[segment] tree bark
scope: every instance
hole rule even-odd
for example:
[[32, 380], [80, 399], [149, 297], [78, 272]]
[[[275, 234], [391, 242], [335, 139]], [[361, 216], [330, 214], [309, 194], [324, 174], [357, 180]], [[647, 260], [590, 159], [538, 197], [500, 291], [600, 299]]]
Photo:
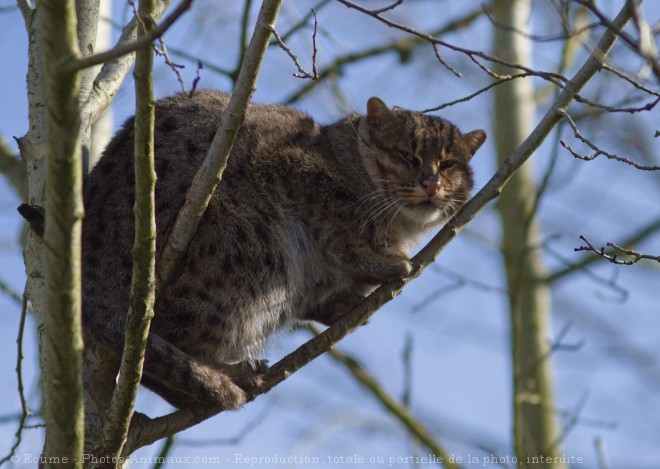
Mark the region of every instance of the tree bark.
[[[550, 333], [551, 301], [549, 285], [539, 280], [546, 276], [546, 269], [537, 247], [541, 244], [542, 238], [538, 222], [532, 213], [536, 189], [533, 166], [531, 159], [517, 171], [503, 191], [497, 204], [502, 226], [502, 251], [508, 284], [513, 382], [513, 430], [515, 453], [521, 467], [564, 467], [563, 465], [527, 463], [529, 457], [556, 457], [560, 452], [553, 391], [551, 351], [549, 343]], [[531, 131], [536, 112], [531, 79], [520, 79], [498, 86], [494, 93], [494, 134], [498, 160], [502, 165]], [[494, 26], [494, 54], [508, 62], [531, 66], [531, 40], [518, 31], [525, 31], [531, 7], [531, 0], [503, 0], [495, 3], [496, 22], [516, 29], [516, 31]], [[511, 72], [499, 65], [495, 71], [503, 75]]]
[[[104, 428], [104, 450], [107, 455], [116, 458], [120, 456], [127, 437], [142, 373], [146, 346], [151, 321], [154, 315], [156, 238], [155, 205], [155, 193], [156, 175], [154, 165], [154, 137], [155, 103], [153, 91], [153, 45], [149, 43], [137, 50], [134, 74], [136, 97], [134, 165], [135, 169], [135, 238], [133, 250], [133, 265], [131, 290], [123, 354], [119, 375]], [[155, 21], [153, 17], [154, 0], [140, 0], [138, 14], [141, 20], [138, 27], [138, 38], [154, 27]]]
[[63, 73], [60, 67], [63, 62], [78, 58], [79, 54], [74, 0], [45, 0], [39, 3], [39, 23], [44, 69], [44, 103], [46, 110], [46, 148], [48, 159], [45, 189], [46, 211], [44, 239], [48, 247], [45, 251], [45, 303], [42, 338], [44, 381], [46, 437], [43, 457], [54, 458], [59, 464], [45, 463], [46, 467], [81, 467], [84, 435], [82, 374], [81, 293], [81, 235], [83, 211], [82, 200], [82, 166], [79, 106], [80, 98], [80, 73]]
[[[96, 164], [102, 152], [112, 136], [113, 128], [113, 115], [112, 110], [108, 107], [98, 118], [92, 125], [91, 129], [90, 144], [90, 153], [85, 174]], [[112, 0], [101, 0], [99, 4], [99, 20], [96, 37], [95, 50], [105, 50], [111, 47], [112, 35], [112, 28], [109, 23], [103, 19], [112, 17]], [[101, 70], [102, 66], [97, 66], [90, 69], [94, 71], [93, 76], [96, 77]]]

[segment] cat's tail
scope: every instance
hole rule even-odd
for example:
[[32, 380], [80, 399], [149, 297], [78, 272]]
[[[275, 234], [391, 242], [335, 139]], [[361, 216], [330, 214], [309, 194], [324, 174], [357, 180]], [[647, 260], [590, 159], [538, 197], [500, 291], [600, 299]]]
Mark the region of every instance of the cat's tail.
[[236, 381], [240, 381], [241, 375], [230, 376], [228, 370], [232, 369], [233, 365], [229, 365], [227, 369], [221, 369], [204, 364], [191, 357], [172, 344], [166, 341], [154, 333], [150, 333], [147, 344], [142, 381], [143, 385], [155, 392], [177, 408], [193, 408], [197, 406], [224, 409], [235, 409], [241, 407], [246, 401], [246, 394]]
[[[198, 360], [154, 332], [150, 332], [147, 339], [141, 384], [159, 395], [175, 407], [183, 409], [207, 408], [221, 410], [227, 410], [239, 408], [248, 400], [247, 393], [252, 391], [262, 383], [266, 369], [265, 364], [256, 363], [254, 367], [242, 364], [211, 364]], [[121, 315], [116, 311], [111, 312], [101, 309], [93, 300], [84, 305], [83, 326], [85, 348], [89, 350], [89, 358], [95, 358], [95, 363], [84, 363], [86, 373], [102, 376], [107, 380], [102, 386], [112, 388], [120, 367], [125, 335], [125, 320], [107, 320], [107, 316], [117, 318]], [[105, 319], [94, 313], [102, 313]]]

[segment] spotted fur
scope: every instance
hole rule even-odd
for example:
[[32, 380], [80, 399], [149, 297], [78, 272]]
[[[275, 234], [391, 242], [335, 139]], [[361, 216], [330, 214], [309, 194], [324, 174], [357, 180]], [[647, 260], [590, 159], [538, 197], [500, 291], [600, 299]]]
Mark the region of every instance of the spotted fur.
[[[389, 110], [382, 101], [374, 97], [368, 101], [367, 115], [351, 115], [324, 127], [290, 107], [250, 105], [223, 176], [173, 281], [157, 300], [146, 355], [143, 383], [179, 408], [205, 404], [235, 409], [245, 402], [245, 390], [257, 383], [262, 370], [235, 363], [260, 357], [269, 336], [299, 320], [314, 320], [332, 325], [357, 299], [385, 280], [410, 273], [408, 256], [419, 235], [447, 219], [467, 200], [473, 181], [468, 161], [486, 138], [483, 130], [464, 134], [441, 118], [398, 109]], [[90, 176], [85, 190], [86, 217], [83, 228], [83, 307], [85, 342], [111, 367], [119, 366], [130, 286], [134, 222], [132, 208], [134, 202], [133, 123], [131, 118], [112, 140]], [[199, 91], [191, 98], [181, 93], [157, 103], [155, 130], [157, 247], [159, 254], [194, 175], [210, 145], [229, 96], [215, 91]]]

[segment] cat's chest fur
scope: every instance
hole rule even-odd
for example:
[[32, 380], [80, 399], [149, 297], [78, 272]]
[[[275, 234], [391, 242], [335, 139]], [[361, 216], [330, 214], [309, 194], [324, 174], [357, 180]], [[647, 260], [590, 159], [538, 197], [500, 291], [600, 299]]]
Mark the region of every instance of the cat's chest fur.
[[[195, 236], [164, 294], [157, 298], [151, 333], [185, 354], [170, 353], [170, 362], [192, 359], [208, 365], [254, 357], [261, 353], [268, 335], [296, 320], [310, 319], [332, 324], [355, 303], [355, 299], [383, 281], [409, 273], [409, 248], [420, 234], [452, 215], [468, 197], [472, 182], [468, 161], [486, 136], [480, 131], [464, 134], [442, 119], [404, 111], [389, 111], [379, 99], [371, 98], [367, 115], [351, 115], [330, 126], [320, 126], [307, 116], [289, 107], [250, 105], [227, 166]], [[130, 289], [134, 189], [132, 120], [113, 139], [91, 174], [85, 190], [86, 217], [83, 227], [83, 309], [86, 340], [112, 342], [105, 330], [123, 331]], [[157, 249], [158, 254], [184, 200], [187, 190], [210, 145], [229, 97], [221, 92], [199, 91], [192, 98], [181, 94], [157, 103], [155, 135]], [[159, 379], [148, 350], [145, 377], [153, 388]]]

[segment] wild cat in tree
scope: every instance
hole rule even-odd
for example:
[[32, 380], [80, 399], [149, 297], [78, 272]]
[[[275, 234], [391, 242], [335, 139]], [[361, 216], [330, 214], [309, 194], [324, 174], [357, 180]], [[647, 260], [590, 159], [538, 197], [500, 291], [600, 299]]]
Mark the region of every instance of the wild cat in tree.
[[[380, 283], [405, 276], [411, 271], [410, 252], [422, 234], [448, 220], [468, 199], [474, 178], [468, 162], [487, 137], [483, 129], [465, 133], [442, 118], [396, 108], [390, 110], [381, 99], [369, 98], [366, 115], [353, 114], [324, 127], [303, 113], [286, 106], [250, 105], [223, 175], [197, 231], [169, 284], [157, 299], [147, 347], [142, 382], [176, 407], [211, 406], [226, 409], [241, 407], [249, 390], [258, 384], [267, 368], [258, 359], [270, 335], [305, 319], [331, 325]], [[112, 140], [87, 180], [84, 197], [86, 215], [83, 226], [83, 324], [86, 347], [93, 347], [109, 367], [119, 368], [130, 291], [134, 221], [133, 119], [129, 120]], [[193, 178], [209, 148], [229, 95], [204, 89], [191, 96], [180, 94], [157, 102], [155, 136], [157, 250], [159, 255]]]

